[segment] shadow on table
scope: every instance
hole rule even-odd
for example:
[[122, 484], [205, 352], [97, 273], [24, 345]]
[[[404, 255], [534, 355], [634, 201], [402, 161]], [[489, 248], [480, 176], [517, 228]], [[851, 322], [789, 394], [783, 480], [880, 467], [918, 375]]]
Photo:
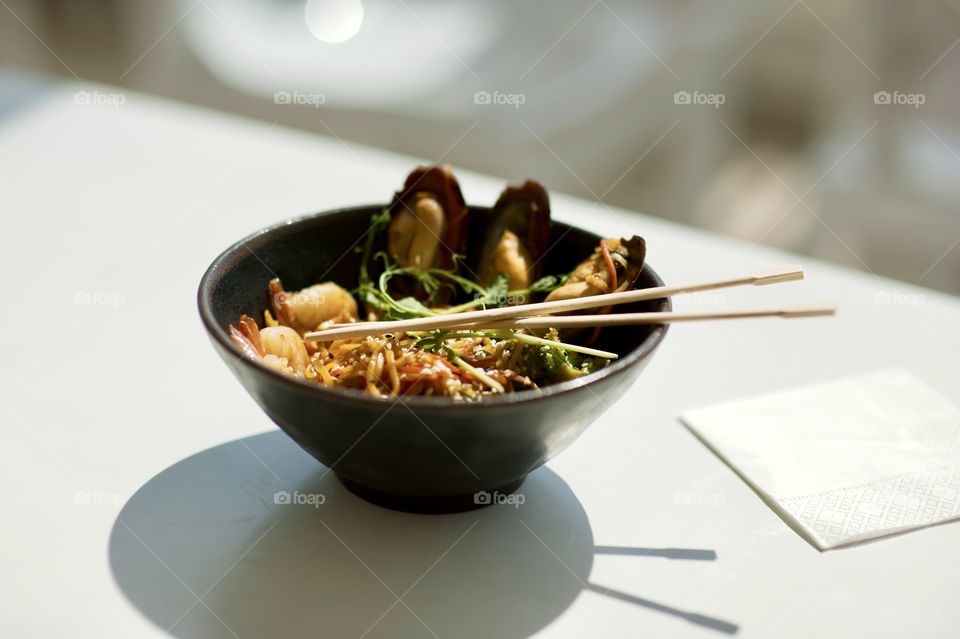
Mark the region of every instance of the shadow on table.
[[52, 79], [10, 69], [0, 69], [0, 126], [4, 125], [16, 115], [44, 101], [57, 92], [57, 85]]
[[278, 431], [230, 442], [194, 455], [160, 472], [131, 497], [114, 523], [109, 545], [110, 566], [121, 589], [149, 619], [176, 637], [270, 637], [312, 635], [356, 637], [527, 637], [559, 616], [585, 589], [728, 633], [737, 632], [733, 624], [588, 583], [594, 552], [701, 560], [716, 559], [712, 550], [595, 547], [587, 515], [567, 485], [546, 467], [532, 473], [519, 491], [526, 501], [518, 507], [505, 504], [465, 513], [427, 516], [396, 512], [374, 506], [352, 495], [326, 470]]

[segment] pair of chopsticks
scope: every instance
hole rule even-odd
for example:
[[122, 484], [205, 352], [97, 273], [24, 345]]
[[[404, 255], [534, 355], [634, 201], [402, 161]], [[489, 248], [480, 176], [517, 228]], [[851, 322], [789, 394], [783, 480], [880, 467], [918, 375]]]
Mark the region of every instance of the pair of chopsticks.
[[788, 267], [755, 273], [748, 275], [693, 284], [656, 287], [570, 299], [402, 320], [365, 322], [337, 325], [323, 330], [307, 333], [302, 337], [307, 341], [328, 341], [340, 339], [444, 328], [453, 328], [462, 330], [497, 328], [552, 328], [615, 326], [645, 324], [658, 324], [689, 321], [767, 317], [794, 318], [833, 315], [836, 307], [829, 305], [800, 305], [756, 310], [693, 312], [661, 312], [563, 316], [542, 316], [572, 311], [665, 298], [673, 295], [749, 285], [761, 286], [804, 279], [804, 271], [798, 264]]

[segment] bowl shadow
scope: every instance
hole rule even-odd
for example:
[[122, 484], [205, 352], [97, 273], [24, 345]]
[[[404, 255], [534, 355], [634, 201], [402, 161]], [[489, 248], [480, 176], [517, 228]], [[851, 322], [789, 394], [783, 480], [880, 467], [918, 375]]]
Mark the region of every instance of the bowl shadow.
[[157, 626], [180, 638], [313, 636], [358, 637], [527, 637], [547, 626], [587, 590], [730, 634], [737, 632], [736, 625], [588, 583], [595, 553], [715, 561], [713, 550], [595, 546], [589, 520], [578, 499], [562, 479], [545, 466], [533, 472], [509, 502], [457, 514], [424, 516], [391, 510], [370, 504], [345, 489], [328, 469], [317, 462], [280, 431], [240, 439], [197, 453], [158, 473], [130, 498], [116, 519], [109, 539], [109, 560], [116, 583], [135, 606]]
[[109, 553], [112, 574], [128, 598], [152, 621], [178, 638], [310, 636], [379, 637], [431, 636], [526, 637], [546, 625], [570, 605], [582, 591], [592, 564], [593, 541], [587, 516], [566, 483], [546, 467], [531, 474], [517, 495], [520, 505], [506, 503], [470, 512], [435, 516], [409, 514], [375, 506], [350, 493], [324, 468], [281, 432], [270, 432], [217, 446], [180, 461], [151, 479], [133, 495], [119, 514], [110, 536]]

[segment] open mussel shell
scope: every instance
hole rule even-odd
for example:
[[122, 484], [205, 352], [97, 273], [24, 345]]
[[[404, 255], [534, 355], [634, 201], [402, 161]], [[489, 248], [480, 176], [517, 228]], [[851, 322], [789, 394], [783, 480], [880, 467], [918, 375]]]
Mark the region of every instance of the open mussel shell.
[[619, 249], [612, 250], [611, 254], [618, 254], [624, 256], [625, 264], [615, 258], [614, 263], [618, 278], [618, 284], [616, 291], [624, 291], [634, 289], [645, 262], [646, 252], [645, 240], [639, 236], [633, 236], [628, 239], [621, 239]]
[[616, 285], [611, 287], [609, 268], [600, 246], [573, 270], [564, 284], [550, 293], [546, 301], [565, 300], [613, 292], [621, 292], [633, 289], [643, 268], [646, 252], [645, 240], [638, 236], [634, 236], [628, 239], [603, 239], [616, 273]]
[[[466, 247], [467, 225], [467, 209], [460, 187], [449, 166], [420, 166], [409, 174], [402, 189], [396, 193], [389, 207], [390, 220], [386, 237], [387, 251], [393, 261], [401, 266], [424, 269], [431, 268], [454, 270], [454, 254], [464, 254]], [[411, 279], [403, 278], [391, 283], [394, 296], [412, 296], [422, 299], [427, 297], [426, 292]], [[435, 296], [434, 303], [445, 303], [451, 292], [443, 289]]]
[[548, 249], [551, 223], [549, 199], [546, 189], [537, 181], [527, 180], [521, 184], [508, 186], [499, 197], [493, 208], [485, 212], [471, 211], [470, 230], [471, 242], [468, 254], [468, 263], [485, 287], [497, 272], [503, 272], [507, 274], [511, 289], [524, 289], [541, 277], [544, 260], [541, 259]]
[[[635, 288], [644, 266], [646, 251], [645, 240], [638, 235], [630, 238], [600, 240], [603, 246], [598, 245], [592, 254], [580, 263], [570, 274], [566, 282], [547, 296], [547, 301], [566, 300], [607, 293], [628, 291]], [[583, 333], [583, 329], [566, 329], [560, 333], [563, 340], [571, 340]], [[610, 270], [603, 252], [604, 247], [610, 255], [616, 277], [615, 286], [611, 286]], [[571, 314], [602, 314], [613, 311], [613, 306], [603, 309], [586, 309]], [[596, 340], [600, 332], [597, 328], [587, 342], [591, 343]]]
[[391, 218], [388, 241], [391, 257], [403, 266], [450, 269], [454, 266], [453, 255], [464, 253], [467, 233], [467, 209], [460, 187], [449, 166], [433, 166], [418, 167], [408, 175], [402, 190], [396, 193], [389, 209]]

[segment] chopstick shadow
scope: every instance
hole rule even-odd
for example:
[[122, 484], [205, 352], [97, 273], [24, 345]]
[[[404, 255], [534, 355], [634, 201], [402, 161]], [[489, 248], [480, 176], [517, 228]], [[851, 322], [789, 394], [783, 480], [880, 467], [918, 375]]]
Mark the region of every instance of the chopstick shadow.
[[172, 636], [182, 638], [284, 636], [408, 637], [413, 636], [526, 638], [547, 626], [587, 590], [732, 635], [737, 625], [588, 582], [595, 554], [690, 560], [717, 559], [713, 550], [595, 546], [588, 517], [567, 484], [546, 467], [532, 473], [520, 490], [526, 501], [520, 506], [500, 505], [466, 513], [426, 516], [391, 511], [366, 503], [343, 488], [335, 478], [279, 431], [230, 442], [184, 459], [153, 477], [129, 499], [115, 521], [109, 543], [110, 564], [116, 583], [141, 613]]
[[[593, 583], [588, 583], [584, 586], [589, 591], [684, 619], [689, 622], [729, 634], [735, 634], [740, 630], [738, 625], [721, 619], [697, 613], [686, 611], [614, 589]], [[702, 561], [717, 561], [717, 555], [714, 550], [685, 548], [655, 548], [612, 546], [594, 546], [594, 554], [633, 556], [679, 560]]]
[[586, 588], [593, 592], [614, 598], [622, 601], [682, 618], [690, 622], [722, 632], [729, 634], [736, 634], [739, 629], [739, 625], [716, 618], [697, 613], [685, 611], [613, 589], [589, 583]]
[[594, 554], [629, 555], [655, 557], [673, 559], [707, 561], [714, 561], [718, 558], [716, 552], [711, 550], [680, 548], [655, 548], [608, 546], [594, 546]]

